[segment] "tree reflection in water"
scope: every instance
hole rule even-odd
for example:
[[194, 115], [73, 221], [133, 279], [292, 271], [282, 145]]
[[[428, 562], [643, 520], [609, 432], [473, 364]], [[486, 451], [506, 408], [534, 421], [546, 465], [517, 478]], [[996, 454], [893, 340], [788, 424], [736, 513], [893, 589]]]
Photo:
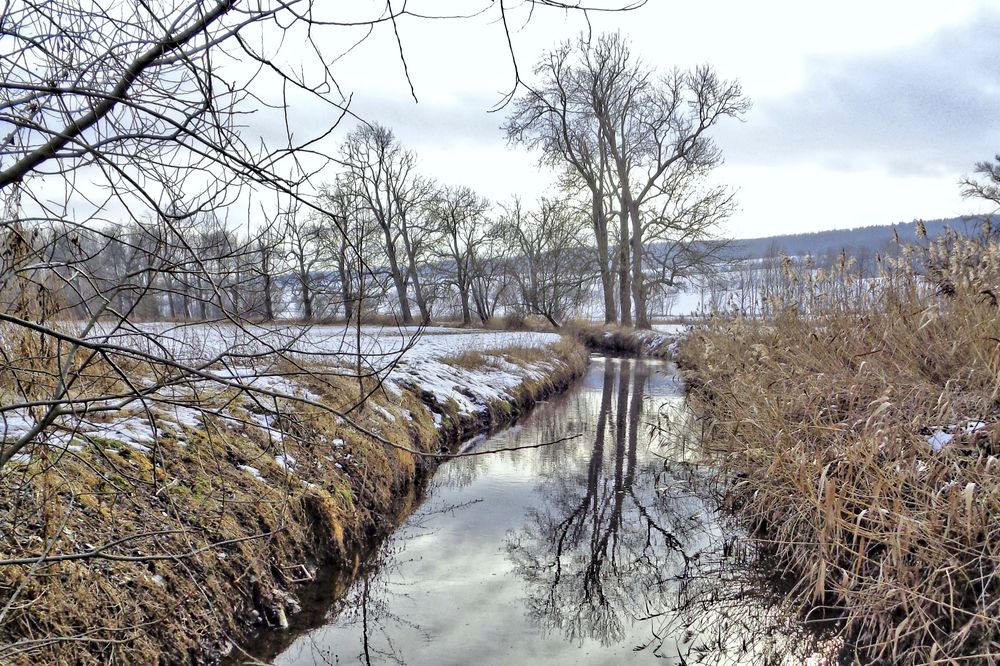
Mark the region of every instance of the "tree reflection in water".
[[300, 636], [286, 635], [268, 655], [281, 652], [274, 663], [286, 666], [337, 663], [457, 664], [462, 663], [644, 663], [661, 657], [668, 663], [834, 663], [821, 655], [839, 648], [802, 629], [759, 567], [748, 566], [743, 540], [721, 526], [711, 494], [703, 492], [696, 454], [697, 424], [686, 409], [672, 366], [659, 362], [597, 358], [582, 385], [535, 411], [521, 426], [484, 440], [477, 446], [499, 448], [540, 443], [580, 432], [585, 436], [564, 445], [455, 460], [442, 466], [431, 481], [425, 501], [368, 560], [347, 593], [327, 604]]
[[686, 557], [680, 540], [705, 527], [685, 512], [685, 506], [664, 502], [656, 489], [662, 479], [654, 464], [638, 464], [637, 453], [648, 365], [626, 361], [605, 364], [600, 407], [585, 481], [563, 473], [545, 480], [545, 503], [529, 511], [524, 529], [508, 535], [507, 552], [528, 589], [528, 613], [545, 628], [562, 632], [567, 639], [593, 638], [606, 645], [624, 640], [626, 631], [637, 618], [650, 615], [650, 600], [663, 595], [670, 580], [664, 575], [686, 566]]
[[685, 662], [722, 663], [787, 663], [790, 658], [834, 663], [840, 645], [802, 627], [763, 571], [748, 565], [753, 559], [737, 536], [722, 531], [714, 499], [698, 490], [698, 467], [688, 462], [686, 443], [693, 420], [680, 401], [669, 404], [652, 430], [675, 441], [652, 441], [649, 420], [642, 418], [651, 400], [643, 395], [652, 368], [649, 363], [625, 360], [604, 365], [601, 401], [585, 480], [562, 471], [543, 480], [544, 502], [529, 511], [525, 526], [507, 536], [507, 554], [525, 585], [527, 610], [532, 620], [549, 632], [559, 632], [568, 641], [598, 640], [602, 645], [617, 644], [637, 635], [636, 624], [646, 624], [643, 637], [632, 648]]

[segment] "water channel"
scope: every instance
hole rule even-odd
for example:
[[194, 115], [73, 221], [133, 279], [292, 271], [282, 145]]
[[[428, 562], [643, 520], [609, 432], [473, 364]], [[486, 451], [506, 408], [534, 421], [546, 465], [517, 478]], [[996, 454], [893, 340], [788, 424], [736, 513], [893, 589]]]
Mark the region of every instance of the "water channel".
[[285, 666], [344, 664], [693, 664], [833, 663], [837, 646], [817, 632], [805, 630], [759, 570], [741, 565], [739, 536], [724, 528], [691, 454], [694, 432], [674, 367], [667, 362], [595, 357], [585, 378], [568, 392], [540, 406], [514, 427], [466, 445], [481, 450], [535, 444], [578, 434], [578, 438], [552, 446], [451, 460], [438, 469], [415, 509], [366, 562], [354, 580], [333, 579], [316, 586], [290, 631], [267, 635], [254, 650], [262, 661]]

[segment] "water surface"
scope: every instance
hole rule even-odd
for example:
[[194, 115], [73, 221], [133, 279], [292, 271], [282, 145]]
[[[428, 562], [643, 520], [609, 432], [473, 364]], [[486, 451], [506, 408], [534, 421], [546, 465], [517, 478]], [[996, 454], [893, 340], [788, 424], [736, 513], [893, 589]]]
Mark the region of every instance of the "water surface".
[[543, 405], [515, 427], [469, 445], [477, 451], [541, 443], [579, 434], [575, 439], [550, 446], [453, 460], [441, 466], [429, 484], [423, 502], [365, 563], [356, 581], [336, 580], [319, 588], [319, 598], [307, 603], [306, 630], [272, 639], [259, 656], [282, 666], [341, 664], [453, 664], [828, 663], [820, 654], [834, 649], [803, 628], [763, 581], [763, 574], [738, 564], [739, 537], [723, 529], [691, 455], [693, 420], [685, 409], [674, 367], [666, 362], [595, 358], [586, 377], [571, 391]]

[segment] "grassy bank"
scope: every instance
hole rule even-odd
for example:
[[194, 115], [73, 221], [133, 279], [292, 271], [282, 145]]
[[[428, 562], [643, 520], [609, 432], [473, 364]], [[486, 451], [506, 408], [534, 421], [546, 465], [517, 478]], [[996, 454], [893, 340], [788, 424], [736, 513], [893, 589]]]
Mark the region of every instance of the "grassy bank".
[[908, 248], [897, 262], [885, 260], [881, 277], [856, 288], [848, 263], [832, 273], [812, 272], [796, 276], [806, 287], [800, 300], [781, 304], [780, 315], [768, 322], [721, 318], [695, 331], [681, 346], [679, 359], [695, 403], [711, 426], [706, 444], [717, 465], [729, 507], [762, 546], [761, 552], [795, 583], [790, 596], [804, 609], [831, 608], [842, 614], [844, 635], [855, 643], [859, 662], [1000, 664], [1000, 458], [1000, 382], [1000, 315], [996, 295], [1000, 286], [1000, 247], [995, 243], [948, 238], [928, 248]]
[[609, 325], [602, 326], [583, 322], [568, 322], [561, 332], [576, 339], [592, 351], [616, 355], [655, 358], [672, 358], [675, 348], [675, 342], [678, 336], [656, 331]]
[[[5, 468], [0, 481], [0, 509], [3, 519], [2, 559], [24, 561], [0, 567], [0, 586], [6, 604], [0, 612], [0, 664], [169, 664], [210, 662], [257, 628], [294, 622], [296, 588], [308, 584], [317, 566], [344, 564], [367, 541], [391, 527], [396, 501], [436, 465], [437, 458], [410, 453], [446, 451], [463, 438], [509, 421], [536, 401], [567, 387], [586, 368], [587, 350], [565, 340], [534, 349], [515, 346], [480, 350], [478, 359], [429, 359], [375, 391], [365, 407], [351, 416], [373, 435], [366, 435], [327, 410], [304, 403], [264, 406], [241, 401], [235, 391], [220, 390], [204, 395], [201, 412], [159, 422], [156, 438], [143, 444], [122, 435], [78, 437], [61, 446], [38, 446], [27, 460]], [[289, 391], [336, 410], [346, 410], [359, 390], [356, 380], [326, 376], [318, 382], [303, 373], [286, 379]], [[473, 379], [502, 388], [489, 391], [462, 386]], [[34, 564], [41, 555], [70, 554], [68, 558]], [[126, 432], [127, 418], [108, 432]]]

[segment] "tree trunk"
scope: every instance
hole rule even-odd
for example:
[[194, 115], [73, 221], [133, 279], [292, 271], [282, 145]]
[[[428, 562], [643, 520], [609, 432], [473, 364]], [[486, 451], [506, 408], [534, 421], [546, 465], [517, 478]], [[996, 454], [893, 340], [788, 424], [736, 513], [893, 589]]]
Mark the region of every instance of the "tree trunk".
[[411, 281], [413, 285], [415, 299], [421, 319], [421, 324], [426, 324], [430, 322], [430, 315], [426, 300], [423, 293], [422, 286], [419, 279], [418, 273], [411, 262]]
[[622, 326], [632, 326], [631, 305], [630, 271], [629, 248], [629, 222], [627, 210], [623, 210], [619, 213], [620, 235], [618, 254], [618, 262], [620, 313], [621, 313], [620, 322]]
[[176, 288], [171, 288], [171, 292], [167, 294], [170, 316], [172, 321], [178, 321], [180, 317], [176, 300], [176, 296], [174, 292]]
[[606, 324], [618, 323], [618, 316], [614, 293], [614, 277], [610, 270], [607, 222], [604, 214], [603, 195], [595, 190], [593, 194], [592, 207], [592, 222], [595, 234], [604, 305], [604, 316]]
[[637, 328], [648, 329], [650, 328], [646, 298], [645, 283], [642, 266], [642, 228], [637, 204], [630, 201], [628, 207], [632, 225], [632, 236], [631, 240], [632, 252], [632, 290], [635, 309], [635, 324]]
[[396, 251], [391, 234], [391, 230], [387, 224], [382, 225], [386, 243], [386, 253], [400, 308], [401, 316], [403, 324], [409, 325], [413, 323], [412, 314], [409, 305], [406, 288], [406, 283], [403, 275], [400, 269]]
[[404, 232], [402, 236], [407, 260], [408, 272], [414, 291], [414, 296], [420, 315], [422, 324], [427, 324], [430, 320], [430, 315], [424, 295], [418, 273], [415, 252], [409, 238], [408, 232]]
[[472, 298], [475, 305], [477, 315], [481, 321], [482, 324], [486, 324], [491, 316], [487, 300], [483, 294], [481, 286], [473, 285], [472, 292]]
[[264, 293], [264, 318], [266, 322], [270, 322], [274, 320], [274, 316], [272, 290], [272, 279], [270, 274], [265, 274], [263, 287]]
[[308, 280], [300, 278], [302, 293], [303, 319], [307, 322], [311, 322], [313, 319], [313, 312], [312, 293], [308, 285]]
[[468, 286], [460, 287], [460, 293], [462, 309], [463, 325], [471, 325], [471, 312]]

